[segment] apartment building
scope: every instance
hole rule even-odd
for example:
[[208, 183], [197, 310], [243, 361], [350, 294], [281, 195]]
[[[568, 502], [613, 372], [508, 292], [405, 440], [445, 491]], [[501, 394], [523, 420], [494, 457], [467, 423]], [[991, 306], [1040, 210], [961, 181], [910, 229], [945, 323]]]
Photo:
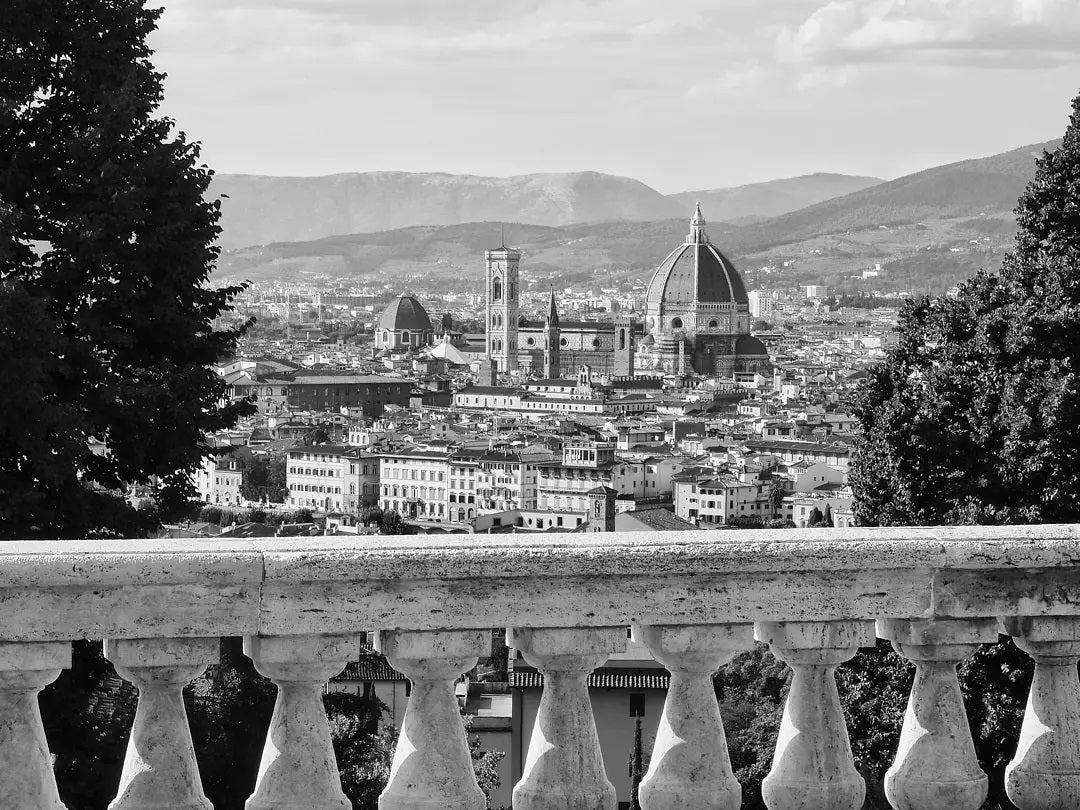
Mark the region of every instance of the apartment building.
[[[289, 451], [286, 472], [286, 481], [289, 492], [287, 505], [327, 511], [356, 511], [363, 501], [363, 486], [372, 487], [372, 459], [362, 460], [363, 453], [359, 449], [344, 445], [323, 444], [297, 447]], [[366, 464], [368, 473], [362, 472]]]
[[447, 522], [451, 520], [449, 506], [449, 451], [435, 451], [419, 448], [412, 450], [399, 450], [380, 454], [380, 503], [384, 509], [396, 511], [408, 520], [421, 520], [437, 522]]

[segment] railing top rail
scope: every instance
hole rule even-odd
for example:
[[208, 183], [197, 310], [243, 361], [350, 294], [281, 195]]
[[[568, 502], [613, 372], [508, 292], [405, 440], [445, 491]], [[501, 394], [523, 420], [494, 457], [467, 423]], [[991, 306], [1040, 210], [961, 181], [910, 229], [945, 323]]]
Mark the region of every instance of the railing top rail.
[[370, 629], [440, 629], [522, 624], [534, 626], [606, 626], [638, 621], [685, 624], [765, 620], [827, 620], [849, 618], [1080, 614], [1080, 525], [1041, 526], [695, 531], [672, 533], [544, 534], [194, 540], [113, 540], [62, 542], [11, 542], [0, 544], [0, 640], [345, 632]]
[[582, 575], [688, 574], [781, 571], [848, 571], [872, 568], [936, 569], [1058, 568], [1080, 565], [1080, 525], [1066, 525], [683, 531], [677, 532], [543, 533], [275, 538], [57, 541], [11, 541], [0, 544], [0, 588], [130, 583], [135, 576], [141, 582], [181, 583], [223, 580], [252, 581], [273, 578], [315, 582], [328, 580], [514, 577]]

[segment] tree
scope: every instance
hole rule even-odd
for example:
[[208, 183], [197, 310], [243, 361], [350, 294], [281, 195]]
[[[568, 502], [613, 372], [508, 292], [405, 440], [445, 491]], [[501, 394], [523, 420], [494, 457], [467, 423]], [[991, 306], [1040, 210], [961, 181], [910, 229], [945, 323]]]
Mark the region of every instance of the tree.
[[240, 490], [241, 496], [250, 501], [258, 501], [264, 503], [282, 503], [288, 498], [288, 489], [286, 483], [286, 474], [287, 460], [283, 453], [271, 457], [257, 456], [250, 460], [246, 465]]
[[834, 522], [831, 505], [827, 503], [822, 517], [821, 526], [830, 528], [834, 526]]
[[[221, 405], [227, 387], [210, 366], [234, 347], [245, 326], [217, 331], [213, 324], [241, 287], [213, 288], [206, 284], [217, 256], [219, 203], [205, 199], [212, 172], [199, 162], [200, 146], [173, 130], [173, 122], [158, 114], [164, 76], [153, 69], [146, 41], [161, 12], [144, 8], [142, 2], [37, 0], [7, 0], [0, 29], [0, 313], [4, 323], [26, 325], [25, 337], [0, 329], [0, 369], [6, 379], [28, 380], [27, 391], [5, 393], [16, 407], [0, 416], [0, 536], [70, 538], [146, 531], [153, 514], [134, 510], [117, 492], [134, 483], [148, 487], [164, 514], [185, 506], [192, 491], [189, 474], [209, 452], [204, 435], [231, 425], [252, 407], [247, 403]], [[93, 454], [87, 445], [91, 437], [106, 443], [108, 454]], [[25, 420], [25, 407], [36, 402], [42, 419]], [[26, 352], [25, 340], [42, 341]]]
[[[1013, 524], [1077, 521], [1080, 516], [1080, 243], [1080, 100], [1078, 96], [1061, 146], [1037, 159], [1035, 174], [1016, 207], [1018, 227], [1015, 250], [1005, 257], [999, 274], [982, 273], [960, 286], [956, 297], [908, 301], [901, 313], [898, 344], [858, 390], [854, 409], [863, 429], [850, 470], [857, 522], [864, 525]], [[1012, 808], [1003, 790], [1003, 768], [1014, 750], [1032, 674], [1033, 663], [1006, 638], [998, 644], [986, 646], [959, 667], [960, 681], [981, 766], [990, 774], [990, 794], [985, 808]], [[909, 684], [899, 661], [886, 662], [879, 646], [869, 693], [897, 705]], [[884, 769], [888, 745], [863, 760], [875, 774]]]
[[200, 773], [206, 795], [218, 810], [241, 810], [253, 790], [275, 701], [276, 687], [256, 671], [252, 662], [242, 653], [242, 638], [221, 638], [219, 662], [209, 669], [211, 688], [207, 694], [190, 686], [185, 691], [185, 700], [195, 749], [200, 766]]
[[499, 787], [501, 782], [497, 768], [498, 764], [505, 756], [504, 752], [482, 750], [479, 736], [469, 736], [471, 731], [475, 716], [463, 713], [461, 714], [475, 777], [478, 785], [490, 806], [491, 793]]
[[807, 527], [817, 527], [821, 525], [823, 520], [823, 514], [817, 506], [813, 507], [808, 516]]
[[768, 494], [768, 501], [770, 506], [772, 517], [775, 518], [782, 507], [784, 498], [787, 493], [781, 480], [774, 477], [770, 482]]
[[1080, 514], [1080, 322], [1080, 103], [1078, 96], [1061, 147], [1037, 159], [1035, 176], [1018, 202], [1016, 250], [1006, 256], [999, 274], [982, 273], [960, 286], [955, 298], [911, 300], [901, 312], [899, 345], [869, 375], [854, 404], [863, 429], [851, 472], [858, 521], [864, 525], [915, 524], [1075, 522]]
[[[204, 437], [254, 410], [250, 403], [223, 404], [227, 385], [210, 366], [232, 350], [245, 327], [215, 328], [240, 287], [212, 288], [207, 282], [217, 256], [219, 203], [205, 199], [212, 172], [199, 162], [199, 148], [157, 112], [162, 96], [162, 75], [153, 70], [146, 41], [161, 12], [146, 10], [140, 0], [5, 0], [0, 25], [0, 372], [11, 384], [0, 395], [0, 539], [19, 537], [62, 539], [102, 536], [143, 536], [166, 516], [190, 509], [191, 473], [210, 452]], [[135, 696], [117, 687], [96, 643], [77, 643], [71, 668], [41, 694], [43, 720], [56, 754], [61, 794], [72, 809], [104, 807], [118, 778]], [[152, 509], [138, 509], [123, 496], [133, 486], [152, 496]], [[103, 694], [111, 699], [112, 711], [94, 710]], [[107, 452], [92, 452], [90, 439], [104, 443]]]
[[379, 534], [384, 535], [404, 535], [413, 533], [411, 527], [397, 511], [393, 510], [383, 511], [380, 521], [380, 527]]
[[377, 810], [379, 795], [387, 784], [394, 751], [395, 736], [392, 724], [387, 727], [381, 720], [388, 708], [376, 696], [368, 683], [363, 692], [357, 694], [332, 691], [324, 695], [324, 699], [343, 791], [352, 803], [355, 810]]

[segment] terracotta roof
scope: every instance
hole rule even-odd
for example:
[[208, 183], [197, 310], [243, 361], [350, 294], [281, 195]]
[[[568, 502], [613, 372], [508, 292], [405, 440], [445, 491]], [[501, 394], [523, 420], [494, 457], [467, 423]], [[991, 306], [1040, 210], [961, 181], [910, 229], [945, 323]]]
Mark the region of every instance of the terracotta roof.
[[[636, 669], [602, 668], [590, 674], [587, 684], [589, 688], [656, 689], [669, 689], [670, 675], [665, 669], [657, 668]], [[516, 669], [508, 673], [510, 688], [541, 688], [543, 684], [543, 675], [537, 671]]]
[[651, 529], [659, 531], [684, 531], [696, 529], [695, 525], [677, 516], [670, 510], [660, 507], [647, 509], [629, 510], [616, 516], [616, 529], [621, 518], [626, 519], [632, 519]]
[[382, 655], [371, 654], [359, 661], [348, 662], [343, 672], [330, 679], [334, 681], [356, 681], [361, 682], [384, 681], [402, 681], [407, 680], [406, 676], [394, 670]]
[[377, 328], [391, 331], [402, 330], [415, 330], [432, 331], [431, 320], [427, 312], [417, 299], [409, 295], [402, 295], [388, 305], [380, 317]]

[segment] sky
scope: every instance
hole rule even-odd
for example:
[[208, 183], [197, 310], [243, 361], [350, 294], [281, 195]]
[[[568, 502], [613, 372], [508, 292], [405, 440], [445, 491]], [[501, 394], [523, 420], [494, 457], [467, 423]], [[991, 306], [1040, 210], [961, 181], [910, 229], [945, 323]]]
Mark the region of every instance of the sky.
[[167, 73], [164, 112], [203, 147], [203, 159], [218, 172], [287, 175], [389, 170], [494, 175], [590, 170], [633, 177], [664, 193], [731, 186], [822, 171], [892, 178], [935, 165], [995, 153], [1061, 136], [1067, 123], [1070, 102], [1080, 91], [1080, 0], [161, 0], [165, 11], [151, 40], [157, 66]]

